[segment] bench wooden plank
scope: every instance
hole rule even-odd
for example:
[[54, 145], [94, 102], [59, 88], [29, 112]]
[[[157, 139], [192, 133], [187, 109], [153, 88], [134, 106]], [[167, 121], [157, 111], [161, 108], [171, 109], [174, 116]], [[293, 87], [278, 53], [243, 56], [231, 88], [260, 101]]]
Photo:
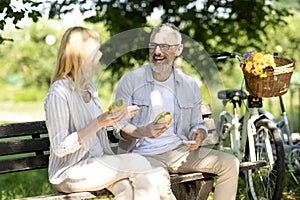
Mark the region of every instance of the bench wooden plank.
[[201, 107], [201, 113], [203, 117], [204, 118], [212, 114], [212, 112], [211, 105], [209, 104], [202, 104]]
[[16, 158], [12, 159], [0, 160], [0, 174], [2, 174], [14, 172], [24, 171], [36, 169], [48, 168], [49, 156], [50, 155], [39, 155], [35, 156], [20, 158]]
[[192, 181], [198, 179], [209, 179], [215, 176], [214, 174], [198, 172], [192, 172], [194, 173], [178, 174], [172, 174], [170, 175], [171, 179], [171, 181], [173, 184], [177, 184], [178, 183]]
[[44, 151], [49, 150], [50, 142], [49, 143], [49, 138], [35, 138], [31, 139], [20, 140], [8, 141], [0, 142], [0, 156], [7, 155], [11, 155], [16, 154], [33, 152], [40, 151]]
[[[110, 191], [103, 190], [103, 192], [101, 193], [96, 193], [96, 195], [92, 192], [80, 192], [67, 194], [61, 193], [56, 194], [44, 195], [39, 196], [22, 198], [18, 199], [19, 200], [34, 200], [38, 199], [47, 200], [72, 200], [89, 199], [93, 199], [98, 197], [107, 195], [111, 195], [112, 194], [108, 192]], [[101, 198], [101, 200], [111, 200], [111, 198]]]
[[46, 126], [45, 121], [36, 121], [32, 122], [17, 123], [9, 124], [4, 124], [0, 126], [0, 138], [6, 138], [20, 136], [25, 136], [38, 134], [47, 133], [47, 129]]

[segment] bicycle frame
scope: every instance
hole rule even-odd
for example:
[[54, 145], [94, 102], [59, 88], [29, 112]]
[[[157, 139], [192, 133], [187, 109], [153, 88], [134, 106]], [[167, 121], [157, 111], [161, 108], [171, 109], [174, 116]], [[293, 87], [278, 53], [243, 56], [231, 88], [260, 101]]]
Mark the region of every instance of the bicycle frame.
[[[265, 115], [259, 115], [258, 108], [250, 106], [248, 101], [245, 114], [243, 118], [243, 122], [244, 126], [242, 127], [242, 131], [239, 130], [240, 126], [240, 120], [235, 103], [233, 103], [233, 115], [232, 115], [226, 111], [221, 112], [219, 117], [224, 117], [228, 123], [229, 132], [225, 135], [230, 134], [230, 139], [231, 145], [230, 152], [237, 156], [241, 163], [243, 158], [245, 155], [245, 151], [248, 140], [248, 144], [250, 153], [250, 161], [253, 162], [257, 161], [256, 157], [254, 136], [257, 132], [255, 125], [256, 121]], [[265, 147], [269, 157], [272, 164], [274, 164], [274, 157], [272, 153], [272, 148], [270, 142], [267, 137], [266, 147]]]
[[[221, 138], [219, 145], [219, 149], [235, 155], [242, 164], [255, 166], [242, 172], [243, 176], [242, 177], [245, 181], [248, 195], [251, 200], [264, 199], [280, 199], [282, 194], [284, 175], [284, 155], [283, 146], [280, 133], [278, 129], [273, 122], [263, 115], [259, 113], [259, 110], [262, 106], [262, 99], [247, 94], [241, 90], [224, 90], [218, 92], [218, 98], [223, 100], [224, 111], [220, 113], [217, 132], [220, 134]], [[241, 58], [238, 55], [226, 52], [222, 53], [212, 54], [209, 55], [213, 58], [219, 59], [230, 58], [238, 58], [241, 62]], [[242, 108], [242, 101], [247, 99], [247, 104], [243, 106], [246, 110], [240, 119], [237, 105]], [[233, 104], [233, 112], [228, 112], [226, 109], [227, 101]], [[262, 166], [256, 165], [256, 163], [264, 163]]]

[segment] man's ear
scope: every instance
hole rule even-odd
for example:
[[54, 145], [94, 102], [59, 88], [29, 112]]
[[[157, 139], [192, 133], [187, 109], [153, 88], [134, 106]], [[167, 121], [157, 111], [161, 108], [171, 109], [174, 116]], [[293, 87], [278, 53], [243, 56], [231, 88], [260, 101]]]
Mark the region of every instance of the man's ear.
[[180, 56], [183, 50], [183, 44], [180, 44], [177, 49], [175, 53], [177, 55], [175, 56]]

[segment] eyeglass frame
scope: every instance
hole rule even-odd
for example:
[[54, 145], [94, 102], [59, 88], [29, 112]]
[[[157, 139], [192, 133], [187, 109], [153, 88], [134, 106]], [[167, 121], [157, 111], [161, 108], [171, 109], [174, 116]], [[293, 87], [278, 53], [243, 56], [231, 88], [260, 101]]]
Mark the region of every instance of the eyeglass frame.
[[[152, 49], [153, 50], [157, 48], [157, 45], [160, 49], [161, 50], [166, 51], [170, 49], [171, 47], [175, 46], [179, 46], [180, 44], [171, 45], [162, 43], [163, 44], [159, 44], [152, 42], [151, 41], [148, 45], [149, 49]], [[154, 45], [154, 47], [150, 47], [150, 45]], [[163, 48], [162, 45], [165, 45]]]

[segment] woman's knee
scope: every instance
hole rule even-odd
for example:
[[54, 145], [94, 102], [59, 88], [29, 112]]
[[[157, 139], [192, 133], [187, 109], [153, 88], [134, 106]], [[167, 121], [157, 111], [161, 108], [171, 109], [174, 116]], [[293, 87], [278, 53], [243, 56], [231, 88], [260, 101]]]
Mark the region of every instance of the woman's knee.
[[133, 188], [129, 180], [128, 179], [124, 179], [119, 181], [118, 181], [107, 187], [108, 190], [114, 195], [114, 199], [117, 200], [126, 199], [130, 200], [133, 199]]

